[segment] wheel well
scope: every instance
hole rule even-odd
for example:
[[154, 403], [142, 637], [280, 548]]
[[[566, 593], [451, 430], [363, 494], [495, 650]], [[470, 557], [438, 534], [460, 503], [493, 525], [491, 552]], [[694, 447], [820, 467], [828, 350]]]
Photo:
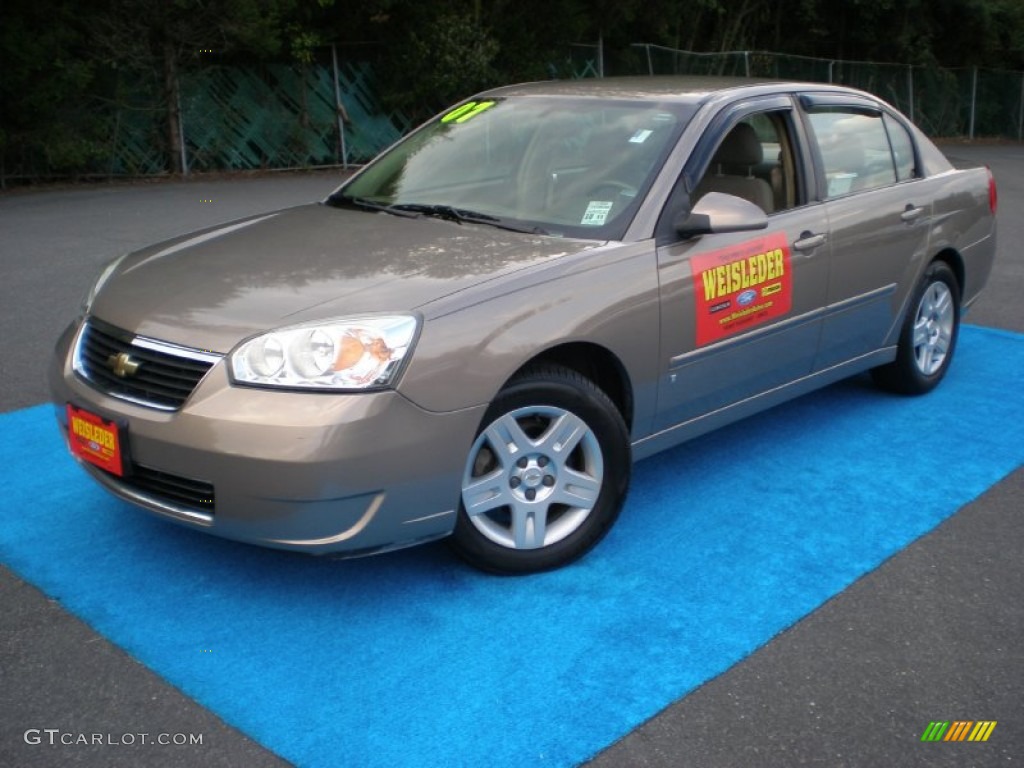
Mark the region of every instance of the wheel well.
[[576, 371], [589, 379], [608, 395], [619, 411], [628, 429], [632, 428], [633, 408], [633, 395], [630, 380], [623, 366], [616, 356], [605, 348], [595, 344], [582, 342], [564, 344], [547, 350], [525, 363], [516, 374], [528, 367], [540, 364], [551, 364], [560, 365]]
[[940, 261], [946, 263], [953, 272], [956, 278], [958, 286], [962, 295], [965, 288], [965, 272], [963, 262], [959, 253], [950, 248], [940, 252], [934, 257], [933, 261]]

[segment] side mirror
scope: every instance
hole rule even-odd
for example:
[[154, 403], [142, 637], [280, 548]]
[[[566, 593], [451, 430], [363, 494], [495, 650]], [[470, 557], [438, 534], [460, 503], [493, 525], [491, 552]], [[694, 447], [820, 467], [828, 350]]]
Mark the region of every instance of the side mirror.
[[744, 199], [720, 192], [709, 192], [702, 197], [690, 211], [682, 214], [675, 222], [675, 228], [680, 237], [687, 238], [708, 234], [727, 233], [759, 230], [767, 228], [768, 222], [767, 214], [758, 206]]

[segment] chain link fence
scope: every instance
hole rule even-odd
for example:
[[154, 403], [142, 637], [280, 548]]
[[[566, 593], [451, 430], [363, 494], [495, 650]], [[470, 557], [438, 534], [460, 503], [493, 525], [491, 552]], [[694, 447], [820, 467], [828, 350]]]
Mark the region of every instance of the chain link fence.
[[997, 137], [1024, 140], [1024, 72], [973, 68], [952, 69], [933, 67], [823, 59], [759, 51], [704, 53], [677, 50], [649, 44], [635, 44], [623, 63], [632, 74], [678, 74], [732, 76], [796, 80], [842, 84], [868, 91], [888, 101], [910, 117], [928, 134], [934, 137]]
[[[330, 48], [320, 52], [320, 60], [305, 64], [255, 64], [246, 66], [212, 63], [181, 73], [177, 109], [170, 111], [164, 86], [155, 73], [110, 73], [101, 79], [99, 91], [63, 117], [61, 128], [77, 137], [77, 151], [73, 163], [56, 161], [51, 153], [31, 148], [5, 152], [0, 182], [74, 176], [78, 178], [157, 175], [167, 173], [176, 158], [184, 172], [266, 169], [290, 169], [363, 164], [411, 129], [414, 122], [399, 110], [384, 108], [379, 98], [371, 63], [340, 61]], [[173, 152], [168, 121], [176, 112], [180, 146]]]
[[378, 102], [370, 65], [363, 63], [299, 65], [266, 65], [252, 68], [210, 67], [188, 75], [182, 86], [181, 130], [184, 140], [187, 167], [192, 170], [290, 168], [364, 163], [412, 128], [410, 120], [398, 111], [385, 111]]
[[[198, 171], [304, 168], [364, 163], [412, 128], [414, 121], [398, 110], [384, 108], [370, 63], [339, 60], [335, 49], [325, 49], [309, 64], [224, 65], [213, 62], [182, 73], [177, 131], [183, 138], [178, 161], [185, 172]], [[1024, 73], [982, 69], [955, 69], [821, 59], [758, 51], [699, 53], [643, 44], [608, 53], [600, 43], [568, 46], [566, 58], [549, 66], [551, 76], [565, 78], [599, 77], [603, 74], [698, 74], [789, 79], [844, 84], [867, 90], [894, 104], [932, 136], [1024, 138]], [[15, 178], [32, 180], [55, 176], [131, 176], [164, 174], [173, 166], [167, 102], [158, 77], [111, 72], [102, 84], [102, 97], [92, 96], [85, 107], [69, 113], [60, 129], [78, 140], [72, 173], [39, 150], [4, 152], [0, 183]]]

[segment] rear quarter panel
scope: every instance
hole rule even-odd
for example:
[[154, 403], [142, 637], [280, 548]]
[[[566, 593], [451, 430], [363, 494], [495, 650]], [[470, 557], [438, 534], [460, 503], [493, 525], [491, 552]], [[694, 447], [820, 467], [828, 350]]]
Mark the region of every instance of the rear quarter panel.
[[958, 253], [962, 259], [965, 277], [962, 292], [963, 303], [968, 306], [976, 299], [989, 279], [996, 253], [996, 219], [989, 208], [989, 174], [986, 168], [951, 170], [930, 179], [934, 186], [933, 209], [933, 228], [931, 238], [930, 250], [934, 256], [948, 249]]

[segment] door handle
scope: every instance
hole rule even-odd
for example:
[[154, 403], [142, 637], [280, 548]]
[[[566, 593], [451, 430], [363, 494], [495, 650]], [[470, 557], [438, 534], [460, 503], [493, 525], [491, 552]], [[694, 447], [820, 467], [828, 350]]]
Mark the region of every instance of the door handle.
[[911, 204], [908, 204], [905, 209], [900, 215], [902, 221], [909, 223], [918, 218], [924, 211], [924, 207], [916, 207]]
[[793, 248], [799, 251], [807, 251], [815, 249], [825, 243], [827, 238], [825, 233], [820, 233], [816, 234], [809, 231], [805, 231], [801, 233], [799, 240], [794, 241]]

